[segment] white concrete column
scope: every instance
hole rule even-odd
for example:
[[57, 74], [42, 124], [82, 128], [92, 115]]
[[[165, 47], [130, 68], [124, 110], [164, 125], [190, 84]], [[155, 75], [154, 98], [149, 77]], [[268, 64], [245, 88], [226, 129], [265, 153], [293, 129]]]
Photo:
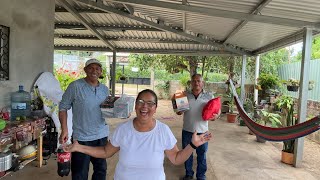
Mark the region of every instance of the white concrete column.
[[245, 83], [246, 79], [245, 75], [246, 69], [246, 55], [241, 56], [243, 57], [242, 60], [242, 66], [241, 81], [241, 97], [240, 95], [242, 105], [243, 105], [245, 98]]
[[151, 75], [150, 80], [150, 85], [152, 90], [154, 90], [154, 85], [155, 77], [155, 73], [154, 68], [151, 68], [151, 73], [150, 77]]
[[[258, 79], [259, 77], [259, 71], [260, 59], [260, 55], [258, 55], [257, 57], [256, 55], [255, 70], [255, 74], [254, 79], [255, 77], [254, 84], [256, 86], [258, 82], [257, 78]], [[254, 100], [255, 104], [256, 104], [260, 103], [258, 101], [258, 91], [255, 87], [254, 89]]]
[[[304, 33], [303, 45], [302, 54], [301, 70], [300, 77], [299, 95], [298, 106], [298, 119], [299, 119], [298, 123], [306, 122], [307, 112], [308, 88], [309, 77], [310, 63], [311, 56], [312, 38], [312, 29], [308, 28], [304, 28]], [[304, 142], [304, 138], [303, 137], [298, 139], [295, 142], [294, 163], [293, 165], [296, 167], [301, 167], [303, 155]]]
[[116, 74], [116, 51], [113, 51], [113, 57], [112, 70], [112, 74], [111, 72], [112, 76], [111, 78], [112, 82], [112, 97], [115, 97], [115, 86], [116, 78], [115, 80]]

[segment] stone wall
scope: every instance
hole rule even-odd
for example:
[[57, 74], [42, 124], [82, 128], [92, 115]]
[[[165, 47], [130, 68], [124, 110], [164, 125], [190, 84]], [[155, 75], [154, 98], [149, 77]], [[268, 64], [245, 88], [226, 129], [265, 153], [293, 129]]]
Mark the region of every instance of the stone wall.
[[[320, 114], [320, 102], [312, 101], [308, 101], [308, 105], [307, 112], [308, 117], [314, 117]], [[307, 138], [308, 138], [319, 143], [320, 143], [320, 131], [317, 131], [307, 136]]]

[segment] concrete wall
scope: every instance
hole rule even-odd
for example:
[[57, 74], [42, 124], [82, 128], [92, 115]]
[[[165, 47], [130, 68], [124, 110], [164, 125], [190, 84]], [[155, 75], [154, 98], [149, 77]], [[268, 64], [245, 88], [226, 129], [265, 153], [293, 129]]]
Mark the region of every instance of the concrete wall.
[[54, 33], [54, 18], [55, 0], [1, 0], [0, 11], [0, 24], [6, 26], [10, 27], [9, 54], [9, 81], [0, 81], [0, 107], [7, 106], [10, 104], [10, 92], [17, 91], [18, 89], [18, 85], [21, 84], [25, 86], [25, 90], [29, 91], [34, 81], [41, 72], [47, 71], [52, 72], [53, 68], [53, 57], [54, 45], [53, 41]]

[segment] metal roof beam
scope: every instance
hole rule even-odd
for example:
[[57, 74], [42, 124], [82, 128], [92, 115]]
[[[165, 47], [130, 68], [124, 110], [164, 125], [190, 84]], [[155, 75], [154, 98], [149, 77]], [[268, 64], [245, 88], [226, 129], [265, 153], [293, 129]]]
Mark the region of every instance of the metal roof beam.
[[242, 54], [251, 55], [251, 52], [246, 51], [242, 49], [238, 49], [227, 45], [224, 45], [221, 43], [216, 42], [205, 39], [188, 34], [184, 32], [178, 31], [168, 26], [160, 24], [155, 23], [151, 21], [135, 16], [130, 14], [124, 13], [116, 9], [106, 6], [102, 3], [98, 2], [99, 3], [88, 0], [77, 0], [77, 2], [85, 4], [91, 7], [93, 7], [110, 13], [114, 13], [127, 18], [137, 21], [152, 27], [165, 31], [177, 34], [179, 35], [204, 44], [209, 45], [220, 48], [222, 52], [223, 51], [228, 51], [232, 53], [239, 54], [244, 55]]
[[[285, 37], [281, 39], [271, 43], [265, 46], [260, 48], [253, 51], [253, 55], [257, 55], [273, 50], [282, 48], [290, 45], [295, 44], [302, 41], [304, 33], [304, 29], [297, 31], [297, 32]], [[313, 36], [315, 36], [319, 34], [320, 32], [318, 31], [313, 31]]]
[[301, 28], [304, 27], [308, 27], [318, 29], [320, 28], [320, 26], [312, 22], [303, 21], [285, 18], [276, 17], [270, 16], [257, 15], [244, 13], [219, 9], [203, 7], [199, 7], [195, 6], [164, 2], [160, 1], [140, 0], [108, 0], [106, 1], [121, 3], [144, 5], [169, 9], [185, 12], [189, 12], [211, 16], [218, 17], [243, 20], [258, 22], [263, 23], [282, 25], [282, 26], [297, 27]]
[[[107, 14], [109, 13], [100, 10], [89, 8], [73, 8], [79, 13], [100, 13]], [[55, 12], [58, 13], [69, 13], [69, 11], [67, 11], [64, 7], [58, 6], [55, 7]]]
[[[123, 37], [104, 37], [109, 41], [116, 41], [133, 42], [137, 42], [156, 43], [164, 43], [183, 44], [199, 44], [201, 43], [189, 40], [180, 40], [168, 39], [150, 38], [141, 38]], [[90, 40], [99, 40], [97, 37], [93, 36], [85, 36], [69, 35], [59, 34], [55, 34], [54, 37], [60, 39], [74, 39], [83, 40], [81, 39]]]
[[[111, 31], [127, 31], [125, 30], [132, 31], [149, 31], [162, 32], [162, 31], [152, 27], [144, 26], [123, 25], [118, 25], [112, 24], [114, 25], [107, 24], [109, 25], [103, 24], [105, 25], [90, 25], [94, 28], [98, 30]], [[85, 26], [81, 24], [69, 24], [59, 23], [55, 23], [55, 29], [64, 29], [83, 30], [87, 30], [86, 26]], [[176, 27], [176, 29], [181, 29], [177, 27]]]
[[[117, 52], [137, 53], [141, 53], [158, 54], [169, 54], [187, 56], [198, 56], [202, 55], [203, 56], [207, 55], [226, 56], [231, 56], [229, 55], [235, 56], [236, 54], [229, 53], [225, 52], [217, 51], [200, 51], [184, 50], [160, 49], [135, 49], [121, 48], [117, 48]], [[108, 48], [100, 47], [86, 47], [66, 46], [57, 46], [58, 45], [54, 46], [55, 51], [56, 50], [66, 50], [85, 51], [90, 51], [111, 52], [113, 51]]]
[[130, 14], [134, 14], [134, 9], [131, 5], [125, 4], [122, 5], [127, 9], [127, 10]]
[[[232, 30], [222, 42], [224, 43], [238, 32], [243, 28], [241, 27], [244, 27], [248, 22], [249, 21], [245, 20], [243, 21], [237, 25], [237, 27]], [[263, 8], [269, 4], [272, 0], [264, 0], [250, 13], [253, 14], [258, 14]]]
[[110, 48], [110, 49], [115, 50], [115, 49], [112, 44], [107, 41], [93, 26], [78, 13], [66, 0], [59, 0], [65, 9], [66, 9], [75, 17], [88, 29], [101, 40], [104, 44]]

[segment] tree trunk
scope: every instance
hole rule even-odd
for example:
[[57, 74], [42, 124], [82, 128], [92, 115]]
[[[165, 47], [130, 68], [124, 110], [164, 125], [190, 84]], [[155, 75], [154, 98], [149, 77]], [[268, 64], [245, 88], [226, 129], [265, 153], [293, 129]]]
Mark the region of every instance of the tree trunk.
[[186, 58], [189, 62], [190, 70], [190, 78], [195, 74], [197, 73], [198, 62], [195, 56], [186, 56]]

